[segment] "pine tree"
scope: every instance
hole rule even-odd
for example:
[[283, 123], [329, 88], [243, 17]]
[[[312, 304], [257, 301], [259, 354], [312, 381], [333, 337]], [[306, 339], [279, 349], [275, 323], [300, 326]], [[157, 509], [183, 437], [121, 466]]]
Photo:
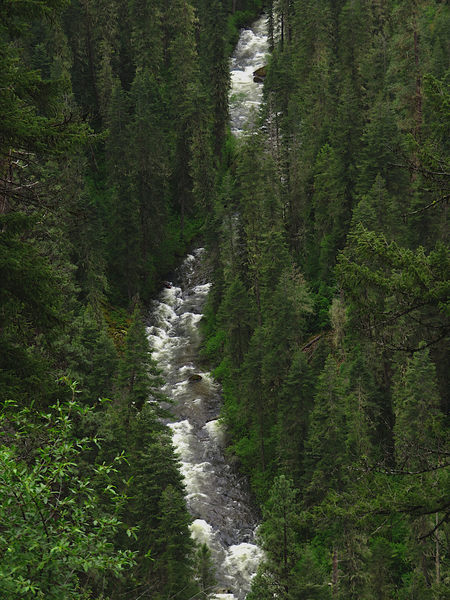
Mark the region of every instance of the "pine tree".
[[108, 278], [112, 286], [112, 300], [118, 304], [127, 304], [138, 293], [141, 262], [140, 252], [141, 244], [141, 232], [139, 220], [139, 207], [136, 196], [130, 194], [129, 184], [130, 162], [131, 154], [123, 145], [128, 141], [129, 129], [130, 105], [129, 96], [122, 88], [119, 81], [115, 81], [112, 93], [109, 112], [108, 123], [110, 131], [106, 148], [107, 165], [112, 189], [109, 212], [110, 217], [107, 255], [108, 259]]
[[205, 600], [207, 600], [210, 596], [216, 584], [216, 581], [214, 573], [214, 568], [211, 557], [211, 552], [206, 544], [204, 544], [198, 548], [196, 559], [196, 578], [199, 583], [200, 589], [203, 594], [199, 596]]
[[117, 367], [117, 354], [114, 344], [107, 331], [103, 316], [96, 315], [92, 306], [88, 305], [74, 323], [74, 328], [71, 332], [69, 346], [66, 351], [68, 356], [68, 372], [70, 377], [78, 382], [80, 395], [80, 399], [92, 405], [100, 398], [111, 397], [113, 390], [113, 382]]
[[150, 3], [145, 0], [130, 0], [129, 5], [130, 20], [132, 28], [132, 39], [133, 57], [138, 68], [153, 74], [153, 76], [158, 77], [164, 67], [164, 36], [163, 21], [164, 7], [163, 3], [159, 0]]
[[204, 99], [200, 81], [199, 66], [194, 27], [195, 15], [192, 5], [185, 0], [175, 0], [166, 8], [166, 34], [168, 42], [165, 50], [169, 74], [168, 89], [171, 106], [176, 107], [176, 112], [173, 116], [175, 134], [172, 181], [174, 197], [178, 203], [181, 220], [181, 230], [183, 235], [185, 217], [192, 208], [192, 181], [189, 167], [192, 156], [192, 137], [194, 129], [198, 122], [197, 115], [204, 103]]
[[300, 482], [300, 478], [303, 472], [304, 446], [310, 413], [313, 404], [314, 382], [314, 374], [312, 369], [308, 364], [307, 355], [299, 348], [293, 356], [289, 371], [283, 382], [280, 395], [280, 404], [278, 409], [277, 446], [278, 463], [282, 472], [291, 477], [295, 483]]
[[129, 195], [128, 201], [136, 215], [136, 231], [131, 237], [137, 237], [136, 255], [135, 260], [139, 269], [137, 287], [143, 299], [147, 299], [154, 290], [157, 268], [168, 268], [167, 248], [164, 243], [164, 239], [167, 234], [169, 214], [167, 203], [169, 195], [170, 159], [170, 144], [167, 119], [168, 108], [164, 85], [148, 67], [138, 67], [130, 91], [131, 111], [128, 134], [133, 138], [133, 143], [130, 147], [129, 167], [129, 177], [126, 181]]
[[307, 598], [311, 600], [330, 600], [332, 596], [331, 586], [329, 584], [329, 574], [325, 566], [318, 556], [320, 551], [324, 552], [324, 548], [307, 545], [299, 547], [299, 559], [296, 565], [293, 576], [294, 582], [294, 591], [296, 595], [292, 595], [292, 598]]
[[341, 158], [336, 150], [327, 144], [320, 151], [316, 160], [314, 182], [314, 193], [312, 200], [315, 233], [314, 238], [314, 245], [320, 248], [320, 254], [318, 254], [318, 276], [322, 279], [329, 280], [331, 267], [334, 263], [337, 251], [341, 244], [344, 227], [346, 194], [345, 185], [342, 175], [343, 166]]
[[226, 42], [226, 27], [227, 23], [224, 3], [220, 0], [207, 1], [203, 0], [197, 0], [198, 9], [197, 14], [199, 21], [199, 39], [198, 46], [202, 83], [208, 94], [214, 121], [211, 129], [215, 155], [220, 156], [225, 140], [226, 129], [228, 125], [228, 94], [230, 79]]
[[182, 491], [176, 489], [169, 485], [163, 492], [160, 505], [160, 522], [159, 526], [161, 538], [160, 542], [163, 548], [157, 567], [161, 578], [164, 584], [163, 589], [165, 594], [178, 595], [182, 598], [188, 599], [195, 595], [198, 589], [193, 580], [193, 560], [194, 544], [188, 526], [191, 519], [186, 510], [185, 500]]
[[264, 518], [259, 530], [260, 543], [265, 553], [265, 558], [260, 566], [258, 575], [255, 579], [249, 598], [280, 598], [287, 600], [295, 597], [295, 579], [293, 573], [294, 566], [299, 556], [296, 538], [297, 520], [296, 491], [293, 487], [292, 482], [282, 474], [274, 480], [268, 500], [265, 505], [263, 514]]
[[345, 467], [347, 461], [346, 450], [346, 439], [347, 431], [345, 398], [346, 392], [346, 384], [338, 365], [333, 357], [329, 356], [326, 361], [323, 371], [320, 376], [311, 414], [307, 440], [305, 445], [304, 480], [304, 500], [307, 506], [316, 504], [326, 497], [329, 491], [338, 492], [343, 489], [347, 478]]
[[418, 470], [429, 467], [429, 459], [438, 457], [443, 449], [443, 415], [440, 409], [441, 403], [439, 392], [437, 387], [435, 367], [429, 356], [429, 351], [424, 344], [422, 348], [417, 351], [407, 363], [400, 374], [394, 390], [393, 397], [395, 420], [394, 432], [397, 464], [401, 468]]
[[237, 274], [228, 286], [219, 310], [219, 318], [227, 335], [226, 339], [227, 353], [229, 355], [232, 366], [239, 367], [242, 363], [247, 350], [252, 330], [252, 322], [253, 320], [252, 307], [248, 294], [248, 292]]
[[0, 238], [0, 273], [2, 284], [0, 290], [1, 309], [0, 314], [0, 328], [1, 400], [5, 402], [13, 399], [21, 405], [26, 405], [32, 402], [45, 405], [55, 390], [50, 374], [52, 367], [49, 350], [52, 342], [61, 330], [60, 314], [63, 299], [59, 288], [57, 275], [48, 263], [39, 253], [30, 239], [26, 240], [29, 235], [29, 220], [24, 214], [11, 214], [1, 215], [2, 231]]
[[129, 411], [134, 410], [140, 410], [146, 402], [155, 402], [161, 398], [159, 387], [163, 384], [155, 363], [152, 358], [145, 328], [142, 322], [140, 309], [136, 307], [132, 318], [132, 322], [126, 336], [124, 352], [119, 364], [117, 385], [120, 393], [124, 400]]

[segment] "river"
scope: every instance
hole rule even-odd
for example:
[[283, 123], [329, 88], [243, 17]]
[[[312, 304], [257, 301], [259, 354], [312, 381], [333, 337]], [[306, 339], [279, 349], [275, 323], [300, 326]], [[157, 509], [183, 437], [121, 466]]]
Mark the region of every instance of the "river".
[[266, 64], [266, 57], [269, 50], [267, 31], [267, 17], [263, 15], [249, 28], [241, 31], [238, 43], [230, 62], [231, 88], [229, 98], [230, 123], [232, 133], [238, 136], [247, 128], [253, 124], [263, 97], [263, 86], [259, 83], [255, 83], [253, 75], [254, 71]]
[[[254, 534], [257, 522], [248, 494], [246, 481], [241, 477], [224, 456], [225, 434], [218, 420], [222, 403], [220, 386], [215, 382], [210, 373], [202, 369], [199, 359], [200, 334], [199, 325], [210, 284], [204, 249], [199, 248], [187, 256], [177, 273], [174, 284], [164, 289], [153, 306], [148, 334], [152, 349], [165, 381], [164, 392], [173, 402], [171, 409], [175, 420], [168, 424], [173, 433], [173, 442], [181, 462], [181, 471], [185, 480], [188, 508], [193, 518], [191, 534], [198, 542], [207, 544], [211, 550], [216, 572], [217, 588], [211, 597], [215, 600], [243, 600], [248, 592], [261, 557], [261, 551], [254, 542]], [[264, 64], [264, 57], [267, 51], [266, 18], [261, 16], [250, 29], [243, 30], [231, 61], [230, 123], [233, 133], [239, 136], [251, 120], [262, 99], [262, 86], [253, 81], [253, 71]]]

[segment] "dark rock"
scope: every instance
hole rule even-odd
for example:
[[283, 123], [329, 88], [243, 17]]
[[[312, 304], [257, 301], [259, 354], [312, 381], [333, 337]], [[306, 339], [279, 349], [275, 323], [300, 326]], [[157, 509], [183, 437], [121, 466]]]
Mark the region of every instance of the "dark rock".
[[193, 374], [189, 376], [188, 380], [190, 383], [197, 382], [202, 380], [202, 376], [198, 374]]
[[265, 78], [267, 74], [267, 66], [262, 66], [254, 71], [253, 74], [253, 81], [256, 83], [263, 83]]

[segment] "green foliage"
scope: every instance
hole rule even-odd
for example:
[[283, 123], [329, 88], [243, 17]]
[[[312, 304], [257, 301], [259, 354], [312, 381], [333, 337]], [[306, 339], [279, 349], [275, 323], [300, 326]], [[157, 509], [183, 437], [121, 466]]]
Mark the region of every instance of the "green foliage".
[[[206, 352], [224, 386], [224, 420], [229, 428], [230, 446], [250, 480], [256, 501], [264, 505], [261, 538], [266, 554], [250, 598], [341, 598], [347, 600], [442, 599], [448, 596], [446, 413], [448, 409], [448, 265], [446, 207], [448, 196], [448, 6], [436, 0], [393, 2], [291, 0], [266, 3], [273, 51], [265, 83], [261, 128], [238, 141], [227, 135], [228, 58], [239, 31], [262, 11], [262, 1], [50, 0], [19, 2], [4, 0], [0, 27], [0, 394], [2, 400], [0, 589], [7, 598], [191, 598], [212, 586], [208, 552], [191, 544], [182, 482], [167, 429], [160, 421], [161, 382], [136, 305], [149, 300], [193, 240], [203, 234], [209, 246], [215, 281], [208, 311]], [[54, 381], [64, 373], [80, 382], [79, 404], [53, 405], [63, 394]], [[91, 443], [100, 432], [104, 440], [100, 448]]]
[[438, 455], [443, 451], [443, 415], [440, 410], [440, 398], [437, 386], [435, 367], [430, 359], [428, 350], [425, 348], [415, 352], [400, 373], [393, 392], [393, 399], [395, 419], [394, 433], [397, 463], [405, 467], [417, 469], [430, 467], [428, 452], [423, 452], [428, 448], [429, 452]]
[[109, 335], [102, 315], [96, 315], [92, 307], [88, 306], [73, 323], [73, 328], [70, 333], [70, 339], [67, 350], [68, 371], [72, 379], [78, 381], [80, 386], [80, 399], [92, 404], [102, 397], [110, 397], [113, 390], [113, 381], [117, 368], [117, 353], [112, 339]]
[[347, 461], [345, 443], [345, 439], [347, 432], [344, 398], [345, 392], [345, 381], [335, 360], [329, 355], [319, 379], [310, 420], [305, 451], [305, 488], [304, 499], [307, 504], [317, 504], [330, 489], [336, 492], [341, 491], [345, 483], [345, 475], [343, 467]]
[[[3, 2], [0, 29], [0, 368], [1, 400], [17, 407], [2, 414], [3, 451], [2, 516], [17, 531], [2, 526], [0, 543], [11, 548], [0, 561], [2, 597], [91, 598], [121, 598], [134, 593], [154, 599], [174, 595], [185, 600], [199, 591], [194, 579], [194, 549], [190, 538], [184, 492], [168, 429], [160, 423], [161, 378], [150, 352], [139, 309], [139, 297], [147, 301], [199, 233], [216, 185], [211, 133], [225, 127], [228, 72], [223, 35], [227, 21], [218, 4], [199, 29], [191, 3], [102, 0]], [[62, 393], [54, 381], [63, 374], [79, 381], [79, 404], [94, 408], [86, 412], [74, 404], [67, 415], [60, 406], [55, 426], [52, 406]], [[200, 76], [200, 63], [212, 66], [208, 43], [214, 41], [215, 57], [222, 65], [222, 72], [212, 89]], [[43, 416], [20, 412], [20, 407], [35, 405], [46, 410]], [[100, 447], [87, 443], [100, 434], [107, 442]], [[14, 439], [14, 427], [20, 419], [20, 429]], [[195, 34], [209, 42], [201, 45]]]
[[159, 528], [161, 537], [158, 541], [162, 547], [163, 551], [158, 553], [162, 569], [164, 574], [159, 575], [163, 578], [165, 593], [182, 593], [184, 598], [189, 598], [196, 593], [197, 587], [192, 579], [193, 559], [193, 550], [194, 544], [188, 528], [192, 518], [187, 514], [183, 488], [176, 489], [170, 485], [165, 488], [162, 495], [160, 505], [160, 521]]
[[[1, 389], [0, 396], [3, 401], [14, 400], [26, 405], [32, 401], [42, 402], [53, 386], [45, 371], [50, 366], [45, 350], [51, 343], [61, 325], [60, 314], [62, 298], [58, 287], [59, 279], [48, 263], [39, 253], [32, 241], [28, 238], [30, 230], [30, 220], [26, 215], [20, 213], [1, 215], [2, 232], [0, 238], [0, 276], [2, 283], [0, 290], [0, 339]], [[30, 390], [31, 385], [35, 388], [35, 394]]]
[[196, 579], [198, 580], [202, 594], [198, 597], [206, 599], [211, 596], [211, 592], [216, 584], [214, 573], [214, 568], [211, 557], [211, 552], [206, 544], [202, 544], [197, 550], [196, 563]]
[[14, 599], [41, 598], [56, 599], [78, 597], [91, 589], [90, 580], [113, 573], [117, 576], [134, 563], [133, 553], [127, 550], [117, 550], [114, 545], [114, 537], [122, 524], [116, 515], [125, 499], [113, 483], [113, 475], [123, 457], [117, 455], [111, 464], [80, 465], [82, 457], [97, 440], [86, 437], [78, 438], [75, 432], [77, 421], [86, 419], [87, 411], [74, 401], [65, 404], [56, 404], [43, 414], [27, 410], [20, 411], [12, 402], [4, 405], [0, 424], [3, 440], [0, 451], [1, 471], [0, 486], [2, 530], [0, 540], [2, 558], [0, 565], [2, 597]]
[[291, 586], [290, 580], [293, 567], [297, 559], [297, 549], [295, 543], [296, 521], [296, 492], [293, 488], [290, 480], [282, 475], [275, 479], [270, 494], [269, 499], [264, 508], [265, 521], [261, 527], [259, 534], [262, 540], [262, 547], [266, 554], [266, 563], [265, 567], [269, 572], [274, 586], [274, 591], [279, 590], [283, 598], [288, 598], [289, 590]]
[[340, 257], [337, 273], [354, 308], [354, 314], [368, 334], [381, 339], [386, 346], [397, 349], [401, 348], [416, 349], [420, 340], [425, 339], [432, 344], [438, 343], [445, 337], [448, 293], [448, 251], [439, 241], [433, 250], [427, 254], [421, 246], [414, 251], [400, 246], [395, 242], [387, 243], [385, 236], [366, 230], [360, 223], [349, 236], [349, 242], [345, 251]]
[[[230, 434], [230, 448], [249, 479], [258, 504], [266, 507], [261, 532], [268, 557], [254, 581], [250, 598], [335, 598], [365, 600], [417, 597], [440, 598], [449, 585], [441, 571], [447, 564], [448, 508], [441, 492], [448, 487], [443, 413], [448, 412], [448, 261], [445, 204], [448, 197], [448, 57], [444, 59], [449, 9], [440, 2], [293, 1], [267, 3], [270, 42], [273, 48], [268, 67], [259, 127], [237, 143], [228, 143], [208, 239], [216, 283], [207, 318], [208, 353], [224, 386], [224, 418]], [[293, 564], [284, 574], [280, 540], [272, 542], [283, 526], [271, 527], [283, 500], [266, 508], [269, 491], [283, 475], [300, 491], [292, 512]]]
[[101, 425], [101, 434], [106, 442], [100, 455], [101, 461], [108, 461], [115, 452], [126, 449], [126, 461], [122, 463], [113, 483], [127, 495], [120, 514], [128, 529], [136, 533], [128, 537], [124, 529], [117, 538], [117, 545], [134, 552], [137, 557], [135, 568], [129, 570], [123, 583], [111, 580], [108, 591], [112, 599], [119, 598], [139, 585], [143, 593], [152, 598], [163, 598], [168, 594], [178, 594], [186, 600], [195, 593], [194, 574], [194, 545], [189, 532], [190, 517], [187, 512], [184, 497], [184, 488], [172, 445], [170, 430], [160, 422], [161, 412], [156, 404], [145, 404], [141, 411], [132, 410], [122, 402], [110, 405]]
[[251, 591], [248, 597], [256, 600], [265, 599], [281, 598], [288, 600], [304, 597], [313, 600], [324, 600], [332, 598], [330, 588], [327, 582], [327, 565], [321, 564], [318, 552], [323, 552], [323, 548], [318, 548], [311, 545], [301, 545], [299, 534], [299, 509], [296, 498], [298, 492], [292, 487], [292, 481], [281, 475], [275, 479], [269, 498], [263, 509], [264, 521], [258, 531], [261, 545], [265, 552], [265, 556], [253, 581]]
[[141, 410], [145, 402], [156, 402], [162, 398], [159, 389], [163, 383], [151, 354], [145, 328], [141, 319], [141, 312], [136, 306], [131, 323], [126, 335], [123, 354], [119, 362], [117, 383], [120, 393], [129, 409]]

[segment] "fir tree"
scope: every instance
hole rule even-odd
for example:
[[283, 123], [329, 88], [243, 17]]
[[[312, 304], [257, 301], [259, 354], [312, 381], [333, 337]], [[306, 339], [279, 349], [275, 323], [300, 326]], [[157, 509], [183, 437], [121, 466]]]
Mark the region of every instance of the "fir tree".
[[260, 528], [259, 534], [262, 547], [265, 552], [265, 556], [248, 598], [281, 598], [287, 600], [295, 597], [295, 579], [293, 573], [294, 566], [298, 557], [298, 549], [296, 539], [296, 525], [297, 521], [296, 498], [297, 493], [289, 479], [282, 475], [275, 479], [267, 502], [264, 509], [264, 520]]
[[155, 402], [161, 398], [158, 388], [163, 384], [151, 355], [149, 344], [141, 317], [140, 309], [136, 307], [132, 318], [132, 322], [126, 336], [124, 352], [119, 364], [117, 385], [129, 409], [140, 410], [146, 402]]

